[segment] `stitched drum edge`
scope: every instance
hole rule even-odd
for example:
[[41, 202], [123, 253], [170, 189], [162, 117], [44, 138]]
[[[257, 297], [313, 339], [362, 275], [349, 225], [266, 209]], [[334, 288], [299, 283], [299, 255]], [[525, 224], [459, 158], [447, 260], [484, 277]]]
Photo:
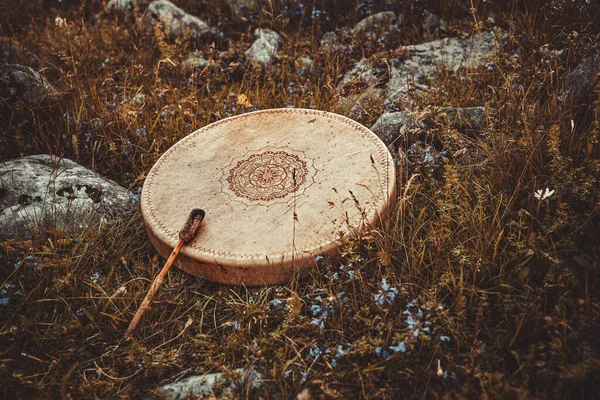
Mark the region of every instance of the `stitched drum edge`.
[[[374, 193], [375, 204], [380, 204], [383, 199], [383, 183], [386, 187], [388, 202], [396, 182], [390, 182], [390, 170], [394, 172], [393, 179], [395, 179], [395, 168], [393, 164], [393, 160], [384, 144], [376, 135], [363, 125], [344, 116], [325, 111], [295, 108], [297, 109], [268, 109], [234, 116], [207, 125], [195, 131], [178, 141], [163, 154], [151, 169], [147, 176], [142, 195], [141, 203], [142, 213], [146, 210], [150, 222], [157, 227], [157, 232], [161, 233], [175, 243], [179, 240], [178, 233], [170, 229], [157, 219], [155, 207], [148, 202], [152, 196], [154, 179], [162, 165], [171, 153], [205, 131], [227, 123], [261, 114], [302, 113], [306, 115], [314, 115], [336, 120], [358, 130], [360, 134], [378, 149], [379, 160], [374, 159], [382, 168], [384, 176], [381, 192]], [[187, 246], [194, 249], [209, 257], [226, 257], [238, 260], [254, 260], [265, 259], [266, 255], [257, 253], [252, 254], [244, 253], [235, 253], [219, 251], [202, 247], [195, 243], [191, 243]], [[338, 238], [329, 238], [306, 244], [302, 249], [296, 251], [296, 253], [305, 251], [318, 253], [320, 249], [329, 247]], [[370, 224], [374, 223], [378, 216], [391, 205], [384, 205], [377, 208], [372, 220], [366, 222]], [[284, 253], [271, 254], [270, 258], [274, 259], [290, 257], [295, 253], [291, 250]]]

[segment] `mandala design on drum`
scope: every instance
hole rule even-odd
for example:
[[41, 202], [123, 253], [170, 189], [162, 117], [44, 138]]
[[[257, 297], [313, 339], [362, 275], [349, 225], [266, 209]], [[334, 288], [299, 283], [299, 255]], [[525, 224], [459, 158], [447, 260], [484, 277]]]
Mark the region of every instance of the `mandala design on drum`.
[[289, 194], [295, 192], [306, 182], [309, 173], [306, 162], [296, 155], [283, 151], [265, 151], [258, 154], [254, 154], [240, 161], [231, 169], [227, 180], [229, 188], [236, 196], [245, 198], [254, 201], [269, 201], [284, 198]]

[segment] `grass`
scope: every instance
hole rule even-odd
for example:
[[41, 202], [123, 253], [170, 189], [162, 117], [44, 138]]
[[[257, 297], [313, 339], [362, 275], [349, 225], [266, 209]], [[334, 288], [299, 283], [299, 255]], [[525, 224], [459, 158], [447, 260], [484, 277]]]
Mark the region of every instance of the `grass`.
[[[422, 10], [430, 10], [448, 20], [452, 36], [488, 28], [490, 17], [510, 35], [507, 45], [492, 58], [495, 68], [436, 72], [429, 85], [440, 90], [417, 94], [410, 110], [428, 129], [412, 129], [398, 145], [405, 151], [416, 143], [455, 155], [436, 168], [415, 155], [398, 173], [399, 199], [386, 225], [342, 243], [343, 265], [333, 266], [323, 262], [306, 282], [295, 279], [285, 286], [254, 288], [219, 286], [173, 269], [131, 342], [122, 342], [122, 334], [163, 262], [152, 249], [139, 214], [86, 230], [75, 237], [57, 231], [39, 232], [32, 241], [10, 240], [0, 244], [0, 284], [9, 304], [0, 310], [0, 392], [4, 398], [145, 398], [159, 395], [159, 386], [192, 373], [221, 372], [254, 365], [265, 377], [260, 391], [244, 385], [239, 398], [293, 398], [306, 388], [316, 398], [591, 398], [600, 384], [599, 335], [600, 190], [599, 99], [594, 94], [576, 103], [560, 97], [565, 74], [585, 55], [598, 50], [600, 10], [591, 2], [453, 2], [347, 3], [341, 13], [331, 1], [320, 6], [328, 13], [311, 19], [311, 5], [302, 13], [298, 4], [273, 4], [247, 21], [236, 20], [220, 1], [175, 2], [225, 33], [207, 42], [167, 41], [159, 30], [149, 30], [111, 16], [92, 26], [88, 24], [102, 3], [66, 1], [52, 6], [35, 1], [22, 8], [4, 6], [1, 31], [18, 40], [32, 53], [30, 65], [44, 74], [61, 93], [60, 99], [26, 107], [1, 106], [0, 160], [7, 160], [27, 154], [51, 153], [75, 160], [136, 191], [158, 157], [178, 140], [206, 124], [251, 110], [293, 106], [340, 112], [338, 78], [362, 57], [384, 60], [394, 57], [399, 44], [422, 43]], [[343, 39], [353, 47], [333, 54], [320, 53], [318, 40], [324, 32], [353, 25], [367, 13], [388, 7], [408, 15], [400, 33], [381, 41]], [[271, 27], [285, 34], [281, 60], [268, 68], [240, 63], [256, 26]], [[457, 129], [435, 111], [442, 106], [483, 106], [488, 109], [487, 126], [480, 134]], [[221, 66], [192, 72], [178, 66], [193, 48]], [[358, 122], [370, 127], [384, 110], [382, 98], [351, 114]], [[300, 55], [314, 58], [316, 74], [301, 73]], [[547, 187], [556, 191], [552, 197], [539, 201], [534, 192]], [[564, 64], [543, 50], [567, 50]], [[66, 28], [53, 23], [57, 14], [69, 21]], [[133, 101], [140, 92], [146, 96], [142, 102]]]

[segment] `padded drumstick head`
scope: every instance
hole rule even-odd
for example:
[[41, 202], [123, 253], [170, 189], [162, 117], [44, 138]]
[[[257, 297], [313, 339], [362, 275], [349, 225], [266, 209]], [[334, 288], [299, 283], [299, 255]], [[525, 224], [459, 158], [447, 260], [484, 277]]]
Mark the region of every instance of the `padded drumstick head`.
[[205, 216], [204, 210], [198, 208], [192, 210], [185, 224], [183, 229], [179, 233], [179, 238], [186, 243], [193, 239], [199, 227]]

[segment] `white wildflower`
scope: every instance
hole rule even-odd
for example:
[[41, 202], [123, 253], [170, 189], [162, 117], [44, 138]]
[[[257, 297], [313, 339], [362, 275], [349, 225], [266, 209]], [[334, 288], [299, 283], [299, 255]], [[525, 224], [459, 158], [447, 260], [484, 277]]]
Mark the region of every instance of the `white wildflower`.
[[534, 195], [538, 200], [542, 201], [547, 199], [554, 195], [555, 191], [548, 188], [544, 189], [545, 190], [540, 189], [535, 192]]
[[62, 18], [59, 16], [58, 15], [55, 19], [55, 25], [61, 27], [62, 29], [63, 25], [65, 28], [67, 25], [67, 20]]

